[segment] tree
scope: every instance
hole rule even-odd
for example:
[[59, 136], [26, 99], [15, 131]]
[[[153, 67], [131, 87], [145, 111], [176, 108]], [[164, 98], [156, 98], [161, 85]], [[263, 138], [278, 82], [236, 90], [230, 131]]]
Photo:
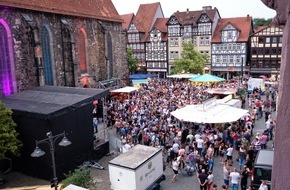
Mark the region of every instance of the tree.
[[134, 57], [133, 54], [132, 48], [127, 48], [127, 57], [129, 68], [130, 74], [134, 74], [137, 68], [137, 62], [138, 64], [137, 58]]
[[76, 169], [75, 168], [74, 172], [70, 172], [62, 182], [63, 183], [62, 188], [64, 188], [71, 184], [79, 186], [85, 188], [90, 188], [93, 184], [93, 179], [90, 172], [90, 169], [86, 167], [80, 167]]
[[11, 109], [6, 108], [2, 102], [0, 102], [0, 159], [2, 159], [9, 154], [17, 156], [21, 155], [20, 154], [20, 149], [22, 145], [22, 142], [18, 139], [17, 138], [19, 134], [16, 131], [16, 124], [13, 120], [12, 117], [12, 113]]
[[272, 21], [272, 19], [271, 18], [267, 19], [263, 18], [254, 18], [253, 21], [253, 27], [256, 28], [260, 26], [268, 26]]
[[186, 44], [185, 42], [182, 44], [183, 50], [181, 54], [181, 59], [175, 59], [173, 65], [174, 68], [173, 69], [171, 73], [171, 74], [184, 73], [188, 73], [201, 74], [203, 73], [204, 65], [208, 62], [209, 56], [206, 54], [202, 54], [195, 50], [192, 42], [187, 42]]

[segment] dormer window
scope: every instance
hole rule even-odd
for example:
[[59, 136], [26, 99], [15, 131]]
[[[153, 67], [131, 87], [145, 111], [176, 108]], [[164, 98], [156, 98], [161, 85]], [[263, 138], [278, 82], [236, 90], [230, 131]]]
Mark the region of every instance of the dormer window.
[[232, 31], [228, 31], [228, 39], [232, 39], [233, 33]]

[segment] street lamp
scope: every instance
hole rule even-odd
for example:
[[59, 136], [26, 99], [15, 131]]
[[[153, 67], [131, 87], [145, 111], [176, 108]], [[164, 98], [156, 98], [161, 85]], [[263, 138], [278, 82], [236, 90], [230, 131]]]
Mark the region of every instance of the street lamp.
[[59, 146], [67, 146], [71, 144], [71, 143], [66, 137], [64, 132], [57, 135], [53, 136], [51, 131], [47, 133], [47, 136], [48, 138], [38, 141], [36, 141], [36, 147], [35, 149], [31, 155], [31, 157], [39, 157], [45, 155], [45, 152], [40, 149], [38, 145], [43, 143], [47, 143], [50, 147], [50, 151], [52, 160], [53, 178], [52, 186], [53, 184], [55, 189], [56, 190], [57, 190], [57, 186], [58, 182], [57, 179], [56, 172], [55, 155], [54, 157], [55, 149], [54, 145], [56, 141], [56, 140], [60, 138], [60, 137], [64, 137], [63, 138], [59, 144]]

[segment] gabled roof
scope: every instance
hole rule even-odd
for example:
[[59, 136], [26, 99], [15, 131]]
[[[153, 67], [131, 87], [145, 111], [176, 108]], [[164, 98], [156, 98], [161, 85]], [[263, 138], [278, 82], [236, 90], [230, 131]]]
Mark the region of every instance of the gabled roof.
[[0, 0], [0, 5], [24, 9], [44, 12], [57, 14], [75, 16], [103, 20], [117, 22], [122, 22], [121, 18], [114, 6], [111, 0], [54, 0]]
[[215, 8], [207, 10], [189, 11], [190, 10], [183, 12], [176, 12], [171, 16], [175, 16], [180, 24], [184, 26], [185, 25], [191, 25], [196, 26], [198, 20], [203, 13], [207, 14], [207, 15], [211, 21], [213, 21], [215, 16], [215, 14], [219, 11]]
[[229, 23], [235, 27], [239, 30], [239, 37], [237, 41], [240, 42], [244, 42], [248, 41], [249, 37], [252, 33], [252, 17], [248, 16], [246, 17], [227, 18], [225, 18], [219, 19], [212, 39], [212, 43], [217, 43], [221, 42], [221, 35], [222, 31], [226, 25], [230, 24]]
[[270, 26], [258, 26], [258, 27], [254, 29], [254, 33], [257, 33], [269, 27]]
[[167, 33], [167, 26], [166, 24], [168, 20], [168, 18], [157, 18], [156, 22], [154, 24], [153, 29], [155, 28], [164, 33]]
[[221, 31], [225, 29], [228, 25], [231, 25], [232, 26], [240, 32], [241, 31], [239, 27], [234, 23], [231, 23], [229, 20], [229, 22], [225, 24], [223, 28], [221, 28]]
[[[141, 32], [145, 33], [144, 37], [140, 40], [143, 41], [145, 41], [146, 40], [153, 24], [154, 19], [159, 7], [161, 8], [161, 6], [159, 2], [155, 3], [147, 4], [140, 4], [139, 8], [135, 17], [133, 20], [133, 22], [138, 31]], [[163, 12], [162, 15], [163, 17]]]
[[[161, 41], [167, 41], [168, 37], [167, 32], [167, 26], [166, 24], [168, 20], [168, 18], [157, 18], [153, 26], [151, 31], [150, 32], [155, 29], [159, 30], [161, 33]], [[146, 40], [148, 43], [150, 40], [150, 35], [147, 35]]]
[[129, 13], [131, 14], [120, 15], [123, 20], [122, 27], [123, 30], [128, 30], [130, 26], [130, 24], [132, 21], [134, 17], [134, 13]]
[[[262, 26], [258, 26], [258, 27], [254, 29], [254, 33], [250, 35], [253, 36], [258, 33], [262, 31], [272, 27], [282, 29], [283, 31], [284, 27], [283, 25], [279, 26], [274, 25], [270, 24], [271, 25]], [[271, 34], [274, 35], [276, 34]]]

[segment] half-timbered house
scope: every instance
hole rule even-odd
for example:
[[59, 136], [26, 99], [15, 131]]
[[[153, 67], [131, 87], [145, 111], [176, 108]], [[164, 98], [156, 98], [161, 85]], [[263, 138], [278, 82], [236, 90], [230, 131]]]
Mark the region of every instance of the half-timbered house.
[[278, 26], [263, 26], [256, 29], [255, 33], [250, 36], [251, 41], [250, 66], [250, 75], [254, 77], [259, 77], [261, 74], [269, 78], [273, 78], [277, 79], [280, 73], [281, 57], [283, 32], [283, 28]]
[[248, 65], [249, 57], [249, 44], [250, 40], [249, 36], [253, 33], [252, 17], [248, 16], [247, 17], [225, 18], [219, 19], [212, 41], [211, 51], [212, 55], [211, 60], [212, 66], [211, 64], [212, 73], [220, 76], [226, 79], [230, 79], [234, 77], [243, 76], [246, 72], [248, 75], [249, 69]]
[[[160, 3], [156, 3], [146, 4], [142, 4], [141, 3], [135, 17], [134, 15], [132, 20], [128, 19], [123, 21], [128, 22], [129, 22], [128, 26], [129, 26], [127, 31], [127, 47], [131, 47], [133, 54], [133, 56], [137, 58], [138, 62], [138, 65], [137, 72], [142, 73], [146, 73], [146, 63], [145, 50], [146, 42], [149, 36], [149, 32], [151, 31], [154, 24], [157, 18], [164, 18], [163, 11], [162, 11]], [[121, 15], [122, 18], [125, 18], [126, 15]], [[125, 26], [128, 24], [124, 24]]]
[[190, 41], [194, 44], [196, 50], [209, 56], [209, 62], [205, 66], [205, 70], [210, 70], [211, 44], [211, 39], [219, 18], [220, 18], [219, 12], [218, 12], [217, 8], [213, 8], [210, 6], [203, 6], [202, 10], [194, 11], [189, 11], [189, 8], [186, 12], [181, 12], [177, 11], [170, 17], [167, 23], [168, 29], [168, 50], [169, 74], [175, 58], [180, 58], [182, 50], [182, 43]]
[[166, 18], [158, 18], [149, 34], [149, 36], [146, 45], [146, 62], [147, 72], [152, 73], [150, 74], [155, 74], [160, 78], [165, 78], [167, 74], [167, 64], [168, 66], [167, 59], [167, 28], [166, 23], [168, 19]]

